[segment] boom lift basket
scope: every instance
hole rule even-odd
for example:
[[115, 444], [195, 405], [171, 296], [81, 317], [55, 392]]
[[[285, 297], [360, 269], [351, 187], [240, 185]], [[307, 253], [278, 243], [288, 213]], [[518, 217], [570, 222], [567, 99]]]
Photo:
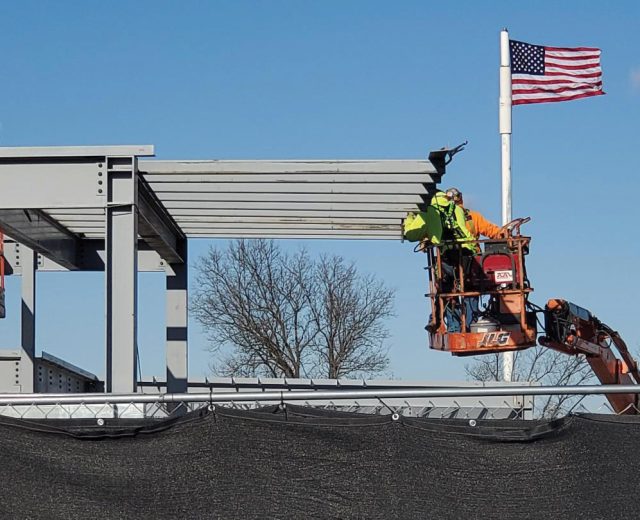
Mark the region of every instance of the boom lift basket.
[[535, 345], [537, 336], [536, 313], [529, 309], [528, 296], [533, 291], [527, 278], [524, 257], [528, 253], [530, 237], [521, 236], [517, 228], [515, 235], [503, 240], [481, 240], [470, 242], [444, 242], [437, 246], [427, 246], [424, 250], [427, 255], [429, 278], [429, 297], [431, 301], [432, 314], [428, 326], [431, 349], [447, 351], [459, 356], [502, 352], [524, 349]]

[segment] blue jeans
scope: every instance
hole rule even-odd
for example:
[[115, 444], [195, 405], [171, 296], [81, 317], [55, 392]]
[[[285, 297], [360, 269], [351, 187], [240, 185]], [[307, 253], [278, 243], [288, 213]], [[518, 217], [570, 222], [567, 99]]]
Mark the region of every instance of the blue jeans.
[[[462, 332], [462, 318], [461, 307], [458, 302], [453, 309], [449, 304], [445, 309], [445, 318], [447, 326], [447, 332]], [[478, 313], [479, 309], [479, 297], [463, 297], [467, 323], [467, 328], [474, 319]]]

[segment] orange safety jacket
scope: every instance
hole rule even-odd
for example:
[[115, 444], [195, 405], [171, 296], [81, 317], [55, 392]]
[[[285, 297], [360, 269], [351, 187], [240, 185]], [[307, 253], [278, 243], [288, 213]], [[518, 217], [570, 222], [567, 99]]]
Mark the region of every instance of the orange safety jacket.
[[492, 223], [485, 218], [478, 212], [464, 208], [467, 229], [476, 240], [482, 235], [491, 239], [497, 239], [501, 238], [501, 227], [498, 226]]

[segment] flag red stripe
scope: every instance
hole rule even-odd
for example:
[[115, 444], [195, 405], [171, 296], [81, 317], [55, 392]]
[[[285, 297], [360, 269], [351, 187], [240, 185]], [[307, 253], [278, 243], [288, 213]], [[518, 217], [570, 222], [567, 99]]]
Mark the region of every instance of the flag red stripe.
[[546, 79], [536, 80], [516, 80], [511, 81], [514, 88], [521, 85], [542, 85], [565, 84], [577, 84], [585, 86], [602, 85], [602, 81], [600, 81], [589, 83], [566, 79], [552, 79], [544, 80]]
[[580, 85], [578, 86], [565, 87], [553, 88], [535, 88], [517, 89], [513, 89], [512, 93], [513, 97], [519, 94], [549, 93], [558, 93], [574, 91], [581, 90], [579, 91], [590, 90], [599, 90], [601, 89], [591, 86]]
[[575, 52], [573, 51], [582, 52], [598, 52], [601, 50], [597, 48], [583, 47], [568, 48], [558, 47], [554, 47], [544, 46], [545, 50], [553, 51], [566, 52]]
[[566, 73], [558, 72], [548, 72], [550, 73], [545, 73], [543, 77], [565, 76], [569, 75], [573, 77], [580, 78], [592, 78], [599, 77], [603, 74], [601, 72], [597, 72], [584, 74]]
[[600, 59], [600, 54], [588, 55], [564, 56], [556, 56], [550, 53], [545, 53], [545, 58], [548, 58], [556, 60], [566, 60], [570, 61], [589, 60], [596, 60]]
[[581, 70], [599, 67], [599, 63], [595, 64], [577, 65], [567, 65], [549, 62], [545, 59], [545, 66], [556, 68], [559, 68], [567, 70]]
[[513, 100], [512, 103], [513, 105], [526, 104], [540, 103], [549, 102], [556, 102], [572, 100], [587, 97], [600, 95], [604, 95], [606, 93], [602, 91], [595, 91], [571, 96], [562, 96], [543, 98], [527, 99]]

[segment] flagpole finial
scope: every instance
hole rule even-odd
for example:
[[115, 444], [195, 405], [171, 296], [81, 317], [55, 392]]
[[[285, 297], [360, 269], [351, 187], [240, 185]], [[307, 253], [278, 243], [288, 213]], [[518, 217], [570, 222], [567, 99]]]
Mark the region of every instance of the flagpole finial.
[[504, 32], [508, 32], [508, 30], [505, 26], [503, 29]]

